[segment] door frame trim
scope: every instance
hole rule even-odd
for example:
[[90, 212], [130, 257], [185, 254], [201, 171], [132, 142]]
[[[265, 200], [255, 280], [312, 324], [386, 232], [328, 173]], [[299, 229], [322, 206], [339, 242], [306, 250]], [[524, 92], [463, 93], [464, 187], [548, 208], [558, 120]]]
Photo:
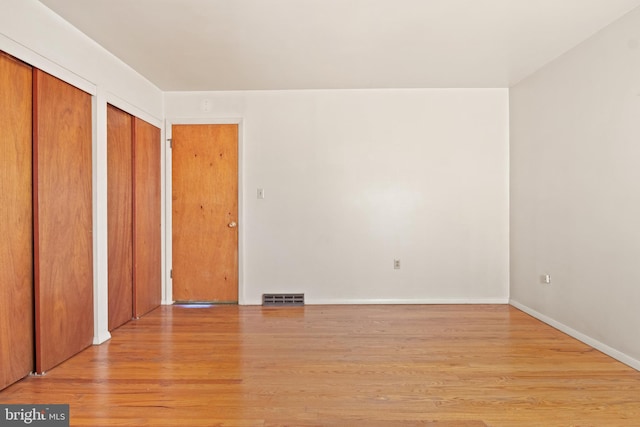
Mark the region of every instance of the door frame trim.
[[245, 305], [244, 272], [244, 233], [243, 172], [244, 155], [243, 144], [243, 118], [165, 118], [164, 160], [165, 166], [161, 172], [164, 183], [162, 197], [165, 202], [163, 210], [164, 214], [162, 220], [165, 225], [163, 229], [164, 235], [163, 255], [162, 253], [163, 264], [162, 269], [165, 280], [162, 292], [162, 305], [173, 305], [173, 285], [171, 275], [171, 270], [173, 258], [172, 253], [172, 164], [171, 147], [167, 140], [172, 139], [172, 125], [195, 125], [238, 124], [238, 221], [239, 225], [238, 230], [238, 305]]

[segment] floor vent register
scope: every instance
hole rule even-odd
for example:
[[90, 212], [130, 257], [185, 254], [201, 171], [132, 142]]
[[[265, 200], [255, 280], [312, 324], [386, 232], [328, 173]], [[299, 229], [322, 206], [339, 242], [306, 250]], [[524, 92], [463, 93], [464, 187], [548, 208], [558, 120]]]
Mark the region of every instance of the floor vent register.
[[296, 294], [263, 294], [263, 298], [262, 303], [263, 306], [304, 306], [304, 294], [300, 293]]

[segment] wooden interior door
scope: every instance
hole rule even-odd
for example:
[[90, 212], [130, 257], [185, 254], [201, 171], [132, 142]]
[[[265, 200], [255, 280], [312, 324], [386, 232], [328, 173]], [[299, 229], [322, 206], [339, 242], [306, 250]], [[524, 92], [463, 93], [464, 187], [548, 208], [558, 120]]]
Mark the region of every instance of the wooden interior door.
[[108, 302], [108, 324], [110, 332], [133, 318], [133, 204], [132, 150], [133, 144], [133, 124], [131, 115], [115, 107], [107, 105], [107, 151], [108, 173]]
[[238, 124], [223, 124], [219, 125], [172, 125], [172, 211], [173, 299], [177, 301], [205, 301], [235, 303], [238, 299]]
[[90, 95], [66, 83], [39, 70], [34, 70], [33, 182], [34, 186], [34, 259], [36, 370], [43, 373], [92, 344], [93, 332], [92, 197], [92, 115]]
[[33, 290], [32, 157], [32, 68], [5, 54], [0, 51], [0, 237], [0, 320], [0, 390], [27, 375], [34, 369]]
[[139, 317], [159, 306], [161, 301], [161, 210], [160, 129], [134, 116], [133, 121], [133, 225], [133, 284], [134, 316]]

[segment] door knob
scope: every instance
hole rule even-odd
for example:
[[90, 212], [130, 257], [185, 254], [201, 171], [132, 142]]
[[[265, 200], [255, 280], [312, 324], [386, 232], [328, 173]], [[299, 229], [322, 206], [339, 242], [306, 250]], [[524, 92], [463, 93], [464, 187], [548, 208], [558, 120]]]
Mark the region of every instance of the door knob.
[[228, 225], [229, 228], [235, 228], [237, 225], [237, 223], [232, 221], [232, 223], [231, 221]]

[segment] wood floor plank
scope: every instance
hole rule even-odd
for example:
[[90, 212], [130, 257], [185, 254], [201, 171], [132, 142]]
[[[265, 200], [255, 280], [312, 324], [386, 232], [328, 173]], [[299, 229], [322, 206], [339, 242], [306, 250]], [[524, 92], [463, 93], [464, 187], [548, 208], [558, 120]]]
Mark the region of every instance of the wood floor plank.
[[315, 306], [280, 308], [217, 306], [209, 308], [160, 307], [147, 316], [118, 328], [109, 342], [88, 349], [39, 378], [28, 378], [0, 392], [1, 403], [71, 403], [71, 425], [130, 426], [314, 426], [456, 427], [509, 426], [635, 426], [640, 415], [640, 373], [509, 306]]

